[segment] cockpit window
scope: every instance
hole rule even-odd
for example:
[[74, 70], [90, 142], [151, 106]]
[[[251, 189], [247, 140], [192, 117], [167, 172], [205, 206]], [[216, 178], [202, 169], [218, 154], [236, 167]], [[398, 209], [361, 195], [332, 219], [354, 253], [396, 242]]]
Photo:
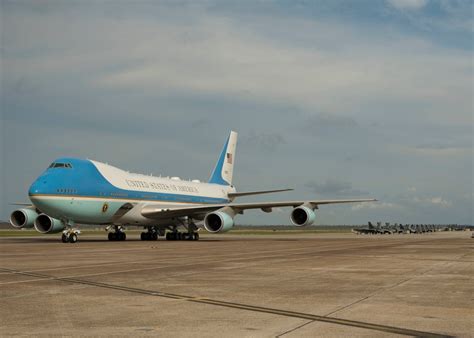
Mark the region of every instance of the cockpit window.
[[48, 167], [51, 168], [67, 168], [72, 169], [72, 165], [69, 163], [55, 163], [57, 162], [53, 163]]

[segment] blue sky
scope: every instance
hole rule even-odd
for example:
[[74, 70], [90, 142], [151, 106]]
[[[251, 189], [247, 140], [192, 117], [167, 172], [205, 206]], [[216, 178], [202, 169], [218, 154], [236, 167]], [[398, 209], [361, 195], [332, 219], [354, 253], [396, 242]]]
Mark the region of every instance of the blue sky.
[[[97, 159], [131, 171], [203, 179], [207, 179], [230, 128], [240, 132], [234, 179], [239, 190], [293, 187], [296, 191], [271, 197], [275, 199], [370, 197], [381, 199], [377, 204], [321, 207], [318, 224], [349, 224], [377, 220], [396, 222], [473, 223], [473, 6], [471, 1], [402, 0], [375, 1], [300, 1], [101, 1], [1, 1], [1, 90], [0, 219], [7, 219], [12, 207], [7, 203], [27, 201], [27, 187], [52, 160], [63, 155]], [[288, 224], [288, 211], [269, 214], [251, 212], [238, 218], [239, 223]]]

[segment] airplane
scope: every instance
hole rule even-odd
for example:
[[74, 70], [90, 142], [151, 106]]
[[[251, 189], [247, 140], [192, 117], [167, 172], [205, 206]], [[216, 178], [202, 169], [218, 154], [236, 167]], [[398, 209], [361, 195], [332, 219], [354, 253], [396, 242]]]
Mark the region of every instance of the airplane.
[[377, 228], [369, 221], [367, 227], [357, 228], [352, 229], [352, 231], [358, 234], [377, 234], [378, 232], [378, 228]]
[[199, 240], [199, 231], [203, 228], [211, 233], [221, 233], [231, 230], [234, 225], [234, 217], [250, 209], [260, 209], [265, 212], [271, 212], [273, 208], [291, 207], [290, 220], [295, 226], [306, 226], [312, 224], [316, 219], [315, 211], [321, 205], [343, 203], [372, 202], [376, 199], [311, 200], [268, 202], [237, 203], [234, 199], [246, 196], [287, 191], [293, 189], [285, 189], [238, 192], [232, 183], [238, 133], [231, 131], [223, 148], [208, 182], [204, 183], [197, 180], [182, 180], [178, 177], [160, 177], [130, 173], [110, 165], [89, 159], [67, 158], [58, 158], [31, 185], [28, 193], [31, 204], [21, 204], [23, 208], [12, 211], [9, 222], [16, 228], [34, 228], [42, 234], [61, 233], [62, 243], [76, 243], [80, 232], [78, 225], [91, 224], [105, 226], [110, 241], [122, 241], [126, 239], [125, 227], [135, 226], [142, 227], [145, 231], [141, 233], [140, 240], [157, 240], [159, 236], [163, 236], [168, 240]]

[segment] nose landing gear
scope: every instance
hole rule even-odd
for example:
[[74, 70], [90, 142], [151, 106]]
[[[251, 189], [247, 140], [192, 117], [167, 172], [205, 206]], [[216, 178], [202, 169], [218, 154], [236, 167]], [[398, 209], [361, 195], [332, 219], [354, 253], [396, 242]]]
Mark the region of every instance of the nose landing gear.
[[68, 230], [64, 230], [62, 234], [61, 239], [63, 243], [76, 243], [78, 239], [78, 235], [80, 234], [80, 230], [74, 229], [66, 229]]

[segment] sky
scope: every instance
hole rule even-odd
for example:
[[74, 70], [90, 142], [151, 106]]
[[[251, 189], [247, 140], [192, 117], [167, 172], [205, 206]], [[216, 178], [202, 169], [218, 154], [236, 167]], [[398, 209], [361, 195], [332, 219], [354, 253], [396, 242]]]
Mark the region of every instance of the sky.
[[[133, 172], [207, 180], [230, 130], [239, 132], [233, 182], [240, 191], [263, 189], [294, 188], [292, 192], [245, 199], [246, 201], [375, 197], [379, 203], [320, 207], [316, 224], [363, 224], [369, 221], [409, 223], [446, 223], [473, 224], [473, 4], [471, 0], [299, 1], [16, 1], [0, 0], [0, 101], [0, 219], [7, 220], [14, 207], [9, 203], [28, 202], [28, 186], [56, 157], [69, 156], [99, 160]], [[238, 224], [289, 224], [288, 208], [268, 214], [251, 210], [236, 220]]]

